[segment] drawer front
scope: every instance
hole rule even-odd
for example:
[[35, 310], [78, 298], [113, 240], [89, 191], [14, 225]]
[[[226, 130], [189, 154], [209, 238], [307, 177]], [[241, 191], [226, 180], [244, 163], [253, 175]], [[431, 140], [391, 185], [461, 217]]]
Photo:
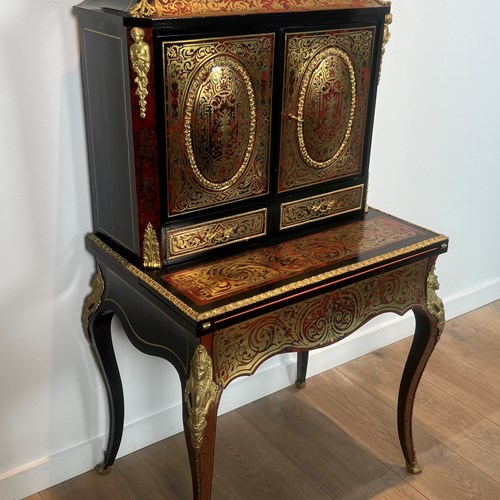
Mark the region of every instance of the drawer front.
[[363, 200], [363, 185], [358, 185], [353, 187], [285, 203], [281, 204], [280, 219], [280, 229], [285, 229], [332, 217], [361, 209]]
[[225, 218], [218, 219], [208, 222], [166, 231], [167, 260], [171, 261], [175, 259], [235, 243], [267, 235], [267, 208], [258, 210]]
[[275, 34], [263, 34], [213, 39], [163, 42], [165, 89], [166, 100], [165, 104], [167, 139], [167, 168], [169, 197], [168, 212], [170, 217], [176, 216], [255, 197], [269, 192], [269, 157], [272, 90], [272, 69]]
[[285, 39], [285, 66], [279, 173], [279, 191], [283, 192], [339, 178], [360, 174], [362, 170], [363, 151], [375, 31], [373, 27], [315, 32], [287, 33]]

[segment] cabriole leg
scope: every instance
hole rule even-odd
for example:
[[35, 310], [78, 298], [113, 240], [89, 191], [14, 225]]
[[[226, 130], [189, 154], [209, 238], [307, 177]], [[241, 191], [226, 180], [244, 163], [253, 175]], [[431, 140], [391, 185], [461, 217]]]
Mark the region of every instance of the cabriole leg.
[[193, 500], [210, 500], [211, 496], [215, 447], [217, 412], [222, 390], [213, 380], [213, 371], [212, 360], [205, 347], [200, 344], [196, 349], [191, 361], [190, 376], [186, 383], [183, 404], [183, 417], [185, 434], [190, 461], [193, 485]]
[[122, 384], [112, 342], [111, 333], [111, 321], [114, 313], [106, 312], [96, 317], [91, 328], [91, 345], [93, 350], [105, 384], [108, 401], [109, 417], [109, 430], [107, 444], [103, 462], [96, 466], [96, 471], [100, 473], [107, 472], [114, 462], [122, 439], [124, 420], [124, 401]]
[[100, 310], [102, 297], [106, 286], [99, 266], [92, 280], [92, 292], [85, 298], [82, 314], [82, 325], [101, 373], [105, 386], [108, 400], [109, 416], [109, 428], [108, 439], [103, 462], [96, 466], [96, 470], [100, 473], [108, 472], [116, 457], [122, 438], [124, 419], [124, 402], [122, 385], [111, 337], [111, 323], [114, 313], [110, 311]]
[[415, 474], [423, 471], [417, 462], [413, 439], [412, 424], [413, 409], [416, 391], [426, 365], [442, 333], [445, 324], [443, 303], [436, 293], [439, 286], [432, 267], [427, 280], [427, 294], [426, 307], [413, 309], [416, 321], [416, 330], [404, 370], [400, 386], [398, 402], [398, 430], [400, 442], [408, 471]]

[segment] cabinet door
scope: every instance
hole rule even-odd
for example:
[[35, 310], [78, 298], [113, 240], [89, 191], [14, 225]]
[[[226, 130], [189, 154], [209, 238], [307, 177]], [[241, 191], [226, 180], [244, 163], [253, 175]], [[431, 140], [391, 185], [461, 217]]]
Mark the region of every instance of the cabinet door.
[[170, 217], [180, 215], [252, 198], [269, 192], [269, 142], [271, 114], [272, 66], [274, 50], [274, 34], [260, 34], [241, 37], [179, 41], [165, 41], [163, 45], [166, 98], [165, 106], [166, 116], [167, 145], [168, 209]]
[[284, 192], [332, 180], [356, 175], [362, 172], [363, 151], [366, 129], [366, 121], [374, 43], [375, 27], [365, 27], [339, 30], [292, 33], [285, 33], [285, 60], [279, 174], [279, 191]]

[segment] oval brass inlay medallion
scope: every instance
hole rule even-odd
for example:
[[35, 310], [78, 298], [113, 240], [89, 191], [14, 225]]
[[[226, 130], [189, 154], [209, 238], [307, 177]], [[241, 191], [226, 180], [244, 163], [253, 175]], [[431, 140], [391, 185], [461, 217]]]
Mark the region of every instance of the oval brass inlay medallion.
[[184, 131], [184, 138], [187, 155], [191, 169], [198, 182], [207, 189], [216, 190], [224, 190], [235, 184], [244, 173], [251, 159], [256, 137], [256, 105], [255, 94], [250, 75], [241, 63], [225, 54], [210, 59], [201, 66], [191, 81], [187, 95]]
[[352, 127], [356, 104], [356, 78], [352, 63], [346, 52], [335, 47], [327, 47], [312, 58], [306, 69], [300, 90], [298, 103], [297, 130], [299, 147], [302, 158], [308, 166], [319, 169], [329, 168], [339, 158], [348, 143]]

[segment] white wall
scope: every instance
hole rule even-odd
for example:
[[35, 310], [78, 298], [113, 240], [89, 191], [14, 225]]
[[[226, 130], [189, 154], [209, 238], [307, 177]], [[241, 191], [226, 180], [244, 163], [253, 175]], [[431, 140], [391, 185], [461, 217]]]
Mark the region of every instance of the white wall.
[[[83, 298], [88, 292], [93, 263], [84, 250], [84, 235], [91, 230], [91, 224], [76, 23], [70, 12], [74, 0], [3, 0], [0, 21], [0, 111], [1, 182], [0, 187], [1, 266], [0, 311], [0, 499], [20, 498], [87, 470], [100, 460], [106, 428], [107, 411], [101, 382], [80, 327], [80, 311]], [[451, 236], [450, 252], [439, 259], [437, 271], [442, 285], [441, 293], [451, 317], [500, 297], [500, 230], [498, 197], [500, 153], [499, 45], [497, 31], [500, 8], [499, 0], [436, 0], [429, 2], [394, 0], [392, 37], [387, 49], [379, 92], [371, 167], [370, 204]], [[121, 453], [128, 452], [181, 430], [180, 392], [173, 369], [161, 360], [141, 355], [126, 342], [117, 324], [114, 333], [126, 391], [126, 429]], [[313, 354], [310, 372], [315, 373], [411, 333], [411, 319], [395, 322], [393, 317], [382, 317], [347, 342]], [[253, 378], [241, 379], [225, 392], [221, 410], [226, 411], [293, 382], [293, 357], [285, 356], [269, 361]], [[377, 336], [368, 336], [370, 329], [379, 331]]]

